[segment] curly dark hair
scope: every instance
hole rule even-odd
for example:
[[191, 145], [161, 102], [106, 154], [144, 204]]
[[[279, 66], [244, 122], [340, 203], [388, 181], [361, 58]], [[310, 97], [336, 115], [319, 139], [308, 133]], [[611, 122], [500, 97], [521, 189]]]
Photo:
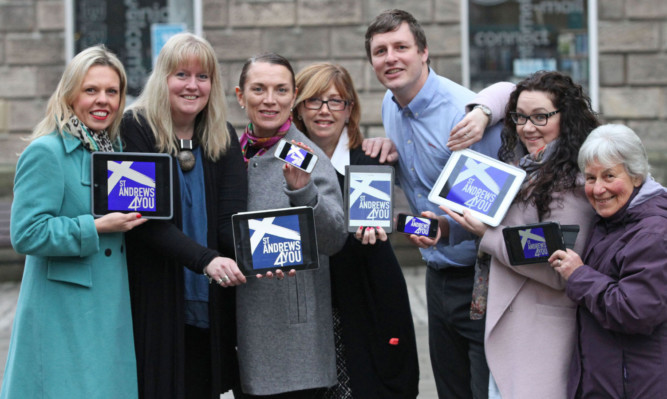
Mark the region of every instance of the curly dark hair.
[[541, 71], [535, 73], [517, 84], [515, 89], [511, 94], [505, 112], [504, 127], [501, 134], [502, 143], [498, 153], [499, 159], [509, 163], [517, 160], [517, 145], [527, 154], [527, 149], [519, 139], [516, 125], [508, 113], [516, 110], [518, 99], [522, 91], [538, 91], [546, 93], [560, 114], [559, 139], [557, 148], [537, 173], [536, 178], [522, 188], [514, 201], [531, 202], [536, 206], [540, 220], [549, 215], [549, 205], [552, 200], [552, 192], [574, 189], [579, 171], [577, 161], [579, 149], [590, 132], [600, 124], [596, 114], [592, 109], [590, 98], [584, 94], [582, 86], [576, 83], [567, 75], [553, 71]]

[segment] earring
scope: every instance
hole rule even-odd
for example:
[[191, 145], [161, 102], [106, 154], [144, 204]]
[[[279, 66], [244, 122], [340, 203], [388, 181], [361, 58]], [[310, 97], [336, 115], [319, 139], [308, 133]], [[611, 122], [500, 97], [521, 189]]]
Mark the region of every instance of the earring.
[[346, 119], [345, 124], [348, 125], [349, 123], [349, 119]]
[[299, 115], [296, 117], [300, 120], [304, 120], [303, 119], [301, 115]]
[[245, 106], [243, 105], [241, 105], [241, 109], [244, 110], [245, 108]]

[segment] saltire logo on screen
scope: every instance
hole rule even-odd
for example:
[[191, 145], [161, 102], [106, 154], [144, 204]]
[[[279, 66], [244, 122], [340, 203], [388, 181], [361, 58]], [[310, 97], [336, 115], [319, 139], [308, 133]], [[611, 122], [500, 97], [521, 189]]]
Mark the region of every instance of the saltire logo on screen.
[[107, 161], [108, 179], [108, 209], [120, 211], [156, 211], [156, 197], [155, 180], [156, 176], [155, 163], [151, 162], [115, 161]]
[[383, 173], [373, 174], [356, 173], [351, 176], [349, 187], [350, 192], [349, 195], [350, 212], [349, 217], [351, 222], [360, 225], [366, 225], [367, 222], [373, 222], [367, 225], [385, 227], [390, 225], [391, 212], [391, 175]]
[[296, 146], [291, 146], [286, 157], [286, 161], [298, 167], [302, 167], [305, 157], [307, 153], [305, 150], [300, 148]]
[[474, 210], [484, 214], [488, 214], [507, 179], [509, 175], [504, 172], [470, 158], [467, 158], [463, 166], [446, 198]]
[[405, 232], [407, 233], [427, 236], [429, 233], [430, 221], [427, 219], [420, 218], [412, 216], [406, 216]]
[[287, 215], [283, 216], [271, 217], [257, 219], [249, 219], [248, 226], [251, 233], [250, 240], [253, 263], [253, 268], [258, 269], [269, 268], [277, 266], [285, 266], [303, 264], [300, 228], [298, 215]]
[[524, 258], [528, 259], [533, 258], [548, 256], [548, 250], [544, 233], [543, 228], [534, 228], [530, 229], [518, 230], [524, 255]]

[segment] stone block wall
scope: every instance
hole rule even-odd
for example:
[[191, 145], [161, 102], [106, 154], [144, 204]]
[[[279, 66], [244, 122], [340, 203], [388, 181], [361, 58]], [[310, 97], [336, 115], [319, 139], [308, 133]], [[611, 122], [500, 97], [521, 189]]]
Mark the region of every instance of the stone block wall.
[[[433, 69], [455, 81], [461, 82], [460, 0], [424, 0], [407, 2], [396, 0], [202, 0], [204, 35], [213, 45], [219, 57], [229, 101], [230, 119], [239, 128], [245, 123], [245, 117], [235, 100], [234, 93], [242, 63], [250, 56], [265, 51], [275, 51], [289, 58], [297, 70], [313, 62], [332, 61], [342, 64], [350, 70], [361, 97], [364, 132], [367, 136], [383, 135], [379, 111], [383, 91], [366, 59], [363, 40], [367, 23], [382, 10], [395, 7], [407, 9], [423, 23], [428, 37]], [[663, 184], [667, 184], [667, 84], [667, 2], [663, 0], [598, 0], [599, 27], [600, 113], [605, 122], [627, 123], [642, 137], [650, 154], [655, 175]], [[45, 104], [56, 85], [65, 64], [65, 0], [0, 0], [0, 165], [11, 166], [16, 162], [16, 155], [27, 144], [21, 140], [43, 116]]]

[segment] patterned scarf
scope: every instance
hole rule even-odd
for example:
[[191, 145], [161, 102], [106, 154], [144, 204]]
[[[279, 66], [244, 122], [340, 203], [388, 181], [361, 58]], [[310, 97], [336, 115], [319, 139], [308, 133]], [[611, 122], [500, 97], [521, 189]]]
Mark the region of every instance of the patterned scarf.
[[84, 148], [90, 152], [100, 151], [103, 152], [114, 152], [112, 144], [106, 130], [95, 132], [88, 129], [78, 118], [74, 113], [70, 118], [63, 126], [63, 130], [69, 133], [80, 140]]
[[526, 171], [527, 175], [521, 187], [521, 192], [524, 193], [532, 184], [537, 178], [539, 170], [544, 164], [553, 154], [558, 146], [559, 139], [554, 140], [538, 150], [535, 154], [527, 154], [519, 160], [518, 166]]
[[[269, 149], [285, 136], [291, 125], [292, 121], [291, 115], [284, 124], [280, 126], [276, 134], [273, 136], [266, 138], [254, 136], [252, 122], [249, 123], [244, 132], [240, 140], [240, 143], [244, 160], [247, 166], [249, 159], [253, 156], [260, 156], [267, 152]], [[253, 155], [248, 155], [249, 149], [260, 149], [255, 152], [251, 151], [249, 152]]]

